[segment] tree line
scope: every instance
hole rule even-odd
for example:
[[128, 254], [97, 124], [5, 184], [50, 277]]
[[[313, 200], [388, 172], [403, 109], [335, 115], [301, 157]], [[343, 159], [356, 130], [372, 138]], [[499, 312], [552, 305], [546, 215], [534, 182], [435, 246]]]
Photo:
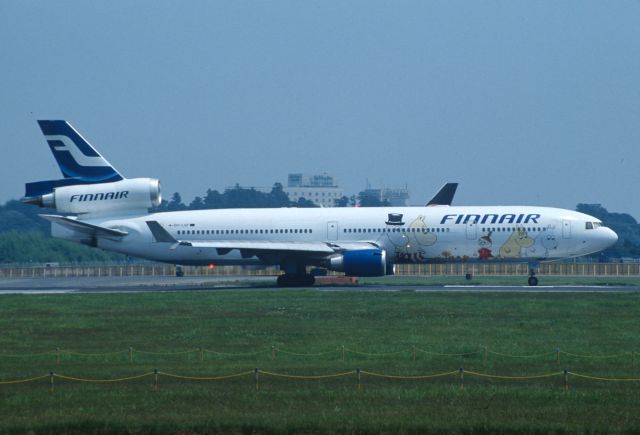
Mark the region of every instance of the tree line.
[[[296, 201], [291, 201], [281, 183], [275, 183], [269, 192], [264, 192], [251, 188], [244, 188], [237, 184], [232, 188], [227, 189], [221, 192], [209, 188], [203, 196], [197, 196], [188, 204], [184, 204], [180, 192], [175, 192], [169, 200], [165, 200], [153, 211], [168, 211], [235, 208], [269, 208], [292, 207], [304, 208], [319, 207], [312, 201], [301, 197]], [[383, 201], [364, 192], [360, 192], [357, 196], [353, 195], [349, 197], [345, 196], [334, 200], [334, 207], [376, 207], [389, 205], [388, 201]]]

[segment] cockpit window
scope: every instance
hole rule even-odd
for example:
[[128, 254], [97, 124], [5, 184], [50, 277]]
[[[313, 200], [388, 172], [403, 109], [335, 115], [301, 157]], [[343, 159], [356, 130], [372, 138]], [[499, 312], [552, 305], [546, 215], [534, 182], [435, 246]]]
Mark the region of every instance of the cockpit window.
[[587, 230], [596, 229], [602, 226], [602, 223], [600, 222], [586, 222], [585, 225], [585, 227]]

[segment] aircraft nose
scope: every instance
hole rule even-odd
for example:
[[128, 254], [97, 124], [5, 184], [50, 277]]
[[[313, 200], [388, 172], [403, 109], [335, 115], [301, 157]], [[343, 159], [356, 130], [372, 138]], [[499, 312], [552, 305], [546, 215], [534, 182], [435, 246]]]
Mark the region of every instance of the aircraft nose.
[[607, 247], [609, 247], [615, 244], [618, 240], [618, 235], [612, 230], [608, 228], [606, 228], [607, 232], [606, 234], [607, 242]]

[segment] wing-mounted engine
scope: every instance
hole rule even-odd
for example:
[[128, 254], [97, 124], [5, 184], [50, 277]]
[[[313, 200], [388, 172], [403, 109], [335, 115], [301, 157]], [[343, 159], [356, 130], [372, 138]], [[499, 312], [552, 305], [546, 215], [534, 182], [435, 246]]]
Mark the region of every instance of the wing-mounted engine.
[[346, 251], [337, 256], [331, 257], [326, 266], [329, 270], [341, 271], [350, 276], [384, 276], [387, 271], [386, 251], [382, 249], [363, 249], [357, 250]]
[[41, 207], [54, 208], [60, 213], [79, 214], [106, 214], [139, 211], [145, 211], [151, 207], [161, 205], [161, 192], [159, 180], [148, 178], [137, 178], [108, 183], [55, 187], [51, 193], [23, 199], [25, 203], [35, 204]]

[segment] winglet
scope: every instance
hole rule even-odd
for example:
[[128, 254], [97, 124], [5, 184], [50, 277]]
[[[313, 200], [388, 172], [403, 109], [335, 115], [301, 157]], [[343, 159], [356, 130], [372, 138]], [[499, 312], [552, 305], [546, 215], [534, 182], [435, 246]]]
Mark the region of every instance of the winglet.
[[177, 244], [179, 242], [168, 232], [156, 221], [145, 221], [151, 231], [153, 236], [157, 242], [164, 242]]
[[451, 205], [454, 196], [458, 186], [458, 183], [445, 183], [439, 190], [430, 201], [426, 204], [427, 206], [446, 205]]

